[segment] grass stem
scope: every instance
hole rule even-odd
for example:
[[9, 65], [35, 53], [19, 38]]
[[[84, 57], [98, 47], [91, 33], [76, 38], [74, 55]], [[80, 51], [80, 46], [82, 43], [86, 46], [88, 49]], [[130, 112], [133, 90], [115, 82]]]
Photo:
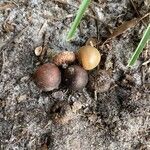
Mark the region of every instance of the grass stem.
[[138, 45], [138, 46], [132, 56], [130, 60], [129, 61], [127, 66], [130, 67], [134, 65], [136, 61], [139, 57], [139, 56], [143, 50], [146, 44], [150, 39], [150, 24], [149, 24], [145, 32], [144, 33], [144, 34], [139, 44]]
[[80, 6], [75, 19], [72, 25], [67, 37], [67, 41], [68, 41], [72, 39], [79, 24], [86, 10], [89, 5], [91, 0], [83, 0]]

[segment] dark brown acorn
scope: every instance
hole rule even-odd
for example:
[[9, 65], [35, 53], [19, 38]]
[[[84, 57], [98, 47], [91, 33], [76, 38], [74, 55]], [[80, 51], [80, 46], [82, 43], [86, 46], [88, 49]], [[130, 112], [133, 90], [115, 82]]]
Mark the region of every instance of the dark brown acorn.
[[38, 67], [33, 76], [34, 81], [37, 86], [44, 91], [50, 91], [54, 89], [57, 89], [61, 81], [61, 73], [59, 69], [55, 64], [51, 63], [48, 63], [43, 65], [39, 67]]
[[88, 81], [88, 75], [86, 71], [81, 67], [76, 65], [73, 65], [69, 67], [64, 71], [64, 82], [67, 87], [72, 89], [73, 90], [78, 90], [82, 89], [87, 85]]

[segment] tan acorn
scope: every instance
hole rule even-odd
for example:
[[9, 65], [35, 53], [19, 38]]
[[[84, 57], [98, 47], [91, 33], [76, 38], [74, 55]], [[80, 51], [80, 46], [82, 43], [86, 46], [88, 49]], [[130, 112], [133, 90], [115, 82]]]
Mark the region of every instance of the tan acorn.
[[85, 70], [91, 70], [95, 68], [97, 65], [98, 67], [99, 61], [100, 63], [101, 57], [100, 53], [95, 47], [89, 46], [84, 46], [80, 48], [77, 55], [78, 59], [82, 66]]

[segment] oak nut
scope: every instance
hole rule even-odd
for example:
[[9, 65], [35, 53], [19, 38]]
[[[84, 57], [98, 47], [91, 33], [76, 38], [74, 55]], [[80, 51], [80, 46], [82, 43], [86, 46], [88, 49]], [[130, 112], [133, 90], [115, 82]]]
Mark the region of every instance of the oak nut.
[[101, 59], [101, 57], [100, 53], [95, 47], [89, 46], [84, 46], [80, 48], [78, 52], [78, 59], [81, 64], [85, 70], [91, 70], [95, 68], [99, 63]]
[[110, 76], [107, 71], [103, 70], [96, 70], [90, 73], [92, 74], [89, 75], [89, 79], [88, 88], [91, 90], [98, 91], [96, 92], [100, 93], [108, 91], [111, 85], [112, 81], [110, 77]]
[[54, 63], [59, 66], [61, 65], [68, 64], [69, 64], [75, 61], [75, 56], [74, 52], [66, 51], [62, 51], [64, 52], [61, 52], [55, 55], [53, 59], [53, 63]]
[[47, 63], [43, 65], [39, 67], [38, 67], [33, 76], [34, 81], [37, 86], [44, 91], [50, 91], [58, 88], [59, 85], [61, 81], [61, 73], [59, 69], [55, 64], [51, 63]]
[[64, 82], [66, 86], [73, 90], [78, 90], [82, 89], [87, 85], [88, 81], [88, 75], [86, 71], [81, 67], [76, 65], [72, 65], [65, 69], [64, 74]]

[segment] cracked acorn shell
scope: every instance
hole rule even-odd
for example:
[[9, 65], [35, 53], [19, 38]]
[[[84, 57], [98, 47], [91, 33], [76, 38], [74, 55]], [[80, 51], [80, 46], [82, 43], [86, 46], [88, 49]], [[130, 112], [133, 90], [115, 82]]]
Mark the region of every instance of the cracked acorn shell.
[[91, 70], [95, 68], [97, 65], [98, 67], [99, 61], [100, 63], [101, 57], [100, 53], [95, 47], [89, 46], [84, 46], [80, 48], [77, 55], [78, 57], [78, 59], [82, 66], [85, 70]]
[[33, 76], [34, 82], [38, 87], [44, 91], [50, 91], [58, 88], [59, 85], [61, 81], [61, 73], [59, 69], [55, 64], [51, 63], [48, 63], [44, 64], [42, 66], [38, 67]]

